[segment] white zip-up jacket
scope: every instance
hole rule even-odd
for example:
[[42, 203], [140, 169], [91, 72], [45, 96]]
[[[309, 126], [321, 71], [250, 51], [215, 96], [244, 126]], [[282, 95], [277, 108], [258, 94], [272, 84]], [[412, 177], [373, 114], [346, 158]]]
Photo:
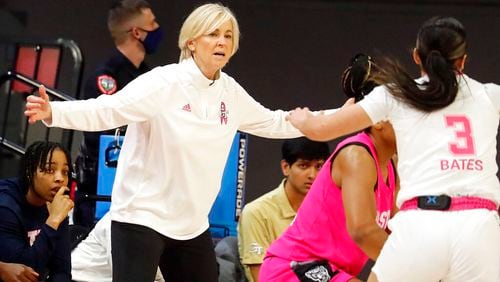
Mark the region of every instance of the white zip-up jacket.
[[301, 136], [300, 132], [284, 119], [288, 112], [279, 110], [271, 111], [254, 100], [233, 78], [222, 72], [219, 79], [213, 81], [206, 78], [191, 58], [178, 63], [156, 68], [140, 76], [114, 95], [102, 95], [95, 99], [66, 102], [51, 102], [52, 122], [49, 126], [86, 131], [99, 131], [128, 125], [118, 164], [112, 195], [111, 214], [112, 220], [146, 226], [168, 237], [179, 240], [187, 240], [197, 237], [209, 227], [208, 215], [220, 189], [223, 171], [236, 130], [267, 138], [289, 138]]

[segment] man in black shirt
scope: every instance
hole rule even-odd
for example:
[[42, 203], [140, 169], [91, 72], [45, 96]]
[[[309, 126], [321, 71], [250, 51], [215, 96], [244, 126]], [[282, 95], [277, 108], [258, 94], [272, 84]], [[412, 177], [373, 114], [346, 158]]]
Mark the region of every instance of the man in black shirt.
[[[145, 55], [155, 52], [162, 38], [162, 32], [149, 3], [144, 0], [124, 0], [114, 2], [108, 13], [108, 28], [113, 39], [116, 47], [111, 56], [97, 68], [95, 72], [87, 80], [84, 90], [84, 99], [95, 98], [101, 94], [112, 95], [125, 86], [131, 81], [151, 69], [144, 62]], [[95, 219], [95, 202], [82, 200], [84, 194], [95, 195], [97, 190], [97, 184], [99, 148], [99, 139], [101, 134], [114, 135], [117, 130], [123, 135], [126, 128], [99, 132], [85, 132], [80, 151], [76, 161], [78, 178], [75, 209], [73, 215], [75, 223], [84, 226], [93, 226]]]

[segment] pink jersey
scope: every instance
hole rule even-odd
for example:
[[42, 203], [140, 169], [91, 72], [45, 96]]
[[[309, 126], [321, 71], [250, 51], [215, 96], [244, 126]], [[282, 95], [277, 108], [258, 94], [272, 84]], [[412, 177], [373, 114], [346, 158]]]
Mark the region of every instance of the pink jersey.
[[379, 226], [385, 229], [392, 209], [396, 184], [394, 171], [392, 163], [388, 163], [388, 186], [384, 183], [373, 143], [367, 133], [360, 133], [341, 142], [322, 168], [302, 204], [292, 224], [268, 249], [266, 256], [270, 257], [275, 256], [286, 260], [293, 261], [328, 260], [332, 266], [354, 276], [361, 271], [368, 258], [350, 237], [346, 227], [346, 221], [340, 188], [334, 184], [331, 178], [331, 170], [332, 160], [340, 149], [348, 145], [357, 144], [367, 147], [376, 163], [378, 178], [377, 186], [374, 191], [376, 199], [377, 216], [376, 220]]

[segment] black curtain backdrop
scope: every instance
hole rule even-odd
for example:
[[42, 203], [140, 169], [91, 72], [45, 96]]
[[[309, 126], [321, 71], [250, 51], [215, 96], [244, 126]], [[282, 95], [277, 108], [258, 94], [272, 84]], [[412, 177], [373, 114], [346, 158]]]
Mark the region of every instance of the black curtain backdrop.
[[[294, 1], [274, 0], [219, 1], [229, 6], [237, 16], [242, 34], [239, 51], [232, 59], [224, 71], [235, 78], [255, 99], [271, 109], [291, 109], [297, 106], [307, 106], [315, 110], [338, 107], [346, 100], [341, 93], [339, 78], [350, 57], [357, 52], [392, 55], [398, 58], [417, 76], [418, 70], [411, 61], [410, 52], [414, 45], [415, 36], [420, 24], [433, 15], [448, 15], [456, 17], [465, 25], [469, 40], [468, 61], [464, 72], [480, 81], [500, 83], [500, 16], [500, 1], [338, 1], [298, 0]], [[106, 57], [113, 45], [106, 28], [106, 14], [111, 1], [97, 0], [74, 1], [54, 0], [37, 1], [33, 0], [0, 0], [0, 15], [8, 15], [14, 19], [3, 24], [0, 36], [16, 36], [26, 38], [65, 38], [74, 40], [81, 48], [85, 61], [84, 78]], [[246, 189], [246, 200], [250, 201], [278, 185], [282, 177], [279, 164], [281, 141], [264, 139], [250, 136], [249, 143]], [[165, 32], [165, 38], [158, 53], [148, 57], [146, 61], [153, 66], [177, 62], [179, 54], [177, 40], [182, 22], [194, 7], [207, 2], [183, 0], [158, 1], [150, 0], [156, 15]]]

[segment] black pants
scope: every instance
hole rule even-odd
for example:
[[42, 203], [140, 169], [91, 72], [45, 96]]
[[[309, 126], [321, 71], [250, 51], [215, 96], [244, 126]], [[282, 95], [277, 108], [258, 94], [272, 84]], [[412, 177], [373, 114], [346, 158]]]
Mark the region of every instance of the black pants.
[[112, 221], [111, 229], [113, 278], [113, 282], [121, 282], [154, 281], [158, 265], [166, 281], [171, 282], [218, 282], [218, 272], [214, 249], [211, 236], [208, 230], [192, 240], [175, 240], [162, 235], [148, 227], [132, 224]]

